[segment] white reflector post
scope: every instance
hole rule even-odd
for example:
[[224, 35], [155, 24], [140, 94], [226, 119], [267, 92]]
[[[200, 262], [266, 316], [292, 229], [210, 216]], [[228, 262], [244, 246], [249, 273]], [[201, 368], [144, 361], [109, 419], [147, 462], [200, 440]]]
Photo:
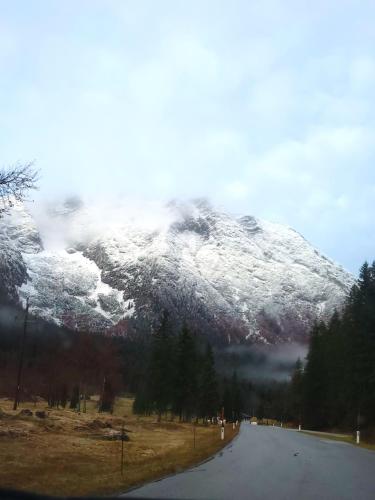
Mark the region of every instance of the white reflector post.
[[221, 440], [224, 440], [224, 426], [222, 426], [221, 429]]

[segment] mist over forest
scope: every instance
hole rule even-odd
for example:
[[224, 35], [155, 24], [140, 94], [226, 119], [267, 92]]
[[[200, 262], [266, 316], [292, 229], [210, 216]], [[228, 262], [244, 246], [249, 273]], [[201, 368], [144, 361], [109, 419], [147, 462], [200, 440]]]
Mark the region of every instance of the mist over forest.
[[308, 350], [308, 345], [299, 343], [285, 343], [276, 345], [265, 344], [241, 345], [231, 345], [224, 348], [216, 353], [217, 357], [218, 368], [223, 370], [226, 374], [231, 373], [235, 370], [241, 379], [254, 382], [263, 382], [275, 380], [284, 382], [290, 380], [294, 367], [299, 358], [304, 363]]

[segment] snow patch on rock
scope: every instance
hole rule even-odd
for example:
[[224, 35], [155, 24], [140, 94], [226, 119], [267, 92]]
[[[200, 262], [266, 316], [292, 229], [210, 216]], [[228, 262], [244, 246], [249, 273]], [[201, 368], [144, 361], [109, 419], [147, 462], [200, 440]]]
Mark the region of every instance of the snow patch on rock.
[[13, 214], [0, 221], [0, 246], [3, 250], [0, 264], [5, 270], [7, 290], [18, 290], [21, 298], [29, 296], [32, 312], [54, 321], [71, 325], [88, 320], [91, 328], [103, 329], [147, 310], [151, 316], [166, 308], [174, 312], [176, 317], [182, 317], [187, 312], [208, 327], [223, 329], [223, 337], [230, 341], [249, 340], [275, 343], [303, 336], [315, 318], [328, 318], [335, 308], [340, 308], [354, 282], [352, 275], [323, 255], [293, 229], [250, 216], [236, 217], [216, 210], [202, 200], [189, 203], [172, 202], [166, 206], [154, 207], [151, 215], [143, 208], [137, 213], [118, 203], [113, 205], [85, 204], [74, 200], [35, 219], [19, 204]]

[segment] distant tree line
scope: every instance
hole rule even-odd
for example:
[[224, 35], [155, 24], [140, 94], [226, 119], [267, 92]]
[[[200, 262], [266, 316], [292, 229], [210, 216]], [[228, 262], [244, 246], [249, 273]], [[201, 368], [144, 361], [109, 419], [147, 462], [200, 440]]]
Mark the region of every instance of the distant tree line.
[[[160, 326], [152, 337], [148, 364], [143, 383], [137, 392], [134, 404], [134, 412], [144, 414], [157, 413], [159, 420], [163, 415], [172, 417], [176, 416], [182, 421], [190, 421], [194, 419], [201, 419], [205, 421], [219, 416], [223, 407], [226, 419], [240, 419], [242, 408], [241, 389], [235, 374], [229, 384], [223, 377], [219, 378], [216, 371], [213, 351], [209, 343], [202, 342], [202, 336], [193, 333], [185, 324], [177, 335], [173, 332], [173, 324], [169, 320], [168, 313], [164, 313]], [[221, 391], [219, 386], [223, 386]]]
[[312, 429], [339, 428], [345, 429], [370, 428], [375, 425], [375, 262], [371, 266], [366, 263], [361, 268], [358, 282], [353, 287], [342, 313], [335, 312], [327, 324], [323, 322], [315, 324], [311, 333], [309, 349], [305, 368], [300, 361], [296, 366], [289, 389], [289, 409], [293, 420], [302, 422], [304, 426]]
[[[20, 400], [32, 401], [38, 397], [44, 398], [50, 407], [68, 407], [85, 412], [85, 400], [94, 394], [100, 394], [99, 411], [111, 411], [116, 393], [123, 388], [122, 346], [118, 339], [85, 332], [72, 332], [31, 316], [28, 320], [28, 330], [24, 342], [24, 358], [21, 381]], [[0, 308], [0, 316], [8, 315], [7, 322], [0, 322], [0, 396], [11, 398], [15, 398], [16, 381], [22, 347], [23, 338], [20, 318], [25, 314], [20, 308], [8, 306]]]
[[[169, 320], [168, 313], [164, 313], [160, 324], [154, 333], [137, 332], [129, 337], [101, 335], [83, 331], [72, 331], [29, 315], [24, 351], [24, 361], [22, 373], [20, 400], [31, 401], [38, 397], [44, 398], [50, 407], [65, 407], [85, 412], [86, 400], [93, 395], [100, 395], [98, 411], [112, 411], [116, 395], [127, 393], [136, 394], [134, 409], [137, 413], [156, 414], [160, 420], [164, 414], [174, 415], [186, 422], [196, 418], [208, 419], [219, 415], [224, 405], [226, 419], [241, 418], [243, 389], [235, 374], [229, 380], [223, 375], [218, 376], [215, 369], [214, 352], [201, 331], [193, 333], [186, 325], [178, 332], [173, 322]], [[23, 339], [22, 330], [24, 312], [20, 307], [8, 305], [0, 307], [0, 397], [14, 398], [21, 347]]]

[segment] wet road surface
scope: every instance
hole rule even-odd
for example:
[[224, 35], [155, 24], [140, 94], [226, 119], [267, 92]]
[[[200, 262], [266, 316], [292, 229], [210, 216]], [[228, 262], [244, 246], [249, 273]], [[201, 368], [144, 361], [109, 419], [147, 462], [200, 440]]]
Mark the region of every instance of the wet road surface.
[[146, 485], [128, 493], [125, 497], [142, 498], [209, 499], [254, 500], [261, 499], [284, 500], [375, 500], [375, 452], [356, 447], [346, 443], [324, 439], [277, 427], [253, 426], [243, 423], [239, 434], [233, 442], [207, 462], [170, 477]]

